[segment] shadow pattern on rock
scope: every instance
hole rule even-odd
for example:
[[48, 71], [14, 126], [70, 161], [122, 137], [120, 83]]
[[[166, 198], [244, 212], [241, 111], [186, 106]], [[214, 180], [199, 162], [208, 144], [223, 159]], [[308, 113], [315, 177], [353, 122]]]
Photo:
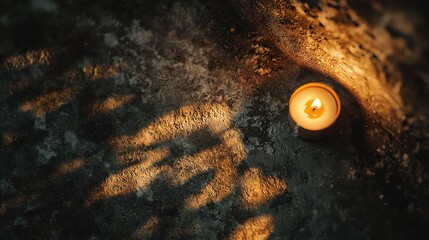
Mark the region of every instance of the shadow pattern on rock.
[[[405, 180], [389, 169], [377, 168], [377, 149], [372, 149], [371, 131], [377, 129], [350, 93], [330, 77], [298, 65], [285, 57], [265, 38], [240, 19], [229, 5], [192, 1], [181, 3], [169, 1], [152, 6], [138, 1], [124, 2], [107, 1], [103, 4], [84, 5], [80, 2], [58, 5], [58, 14], [65, 17], [58, 22], [77, 22], [67, 25], [72, 34], [52, 23], [53, 33], [57, 31], [67, 37], [44, 46], [27, 43], [16, 49], [21, 53], [3, 59], [0, 87], [4, 93], [0, 96], [2, 145], [0, 149], [1, 165], [0, 238], [67, 238], [135, 238], [139, 239], [208, 238], [250, 239], [255, 238], [316, 238], [321, 239], [370, 238], [385, 231], [394, 232], [393, 226], [403, 223], [406, 231], [414, 218], [386, 222], [405, 214], [409, 199], [395, 201], [405, 196], [394, 188], [385, 194], [386, 186], [394, 187]], [[294, 137], [287, 124], [288, 99], [295, 88], [310, 81], [321, 81], [333, 86], [342, 99], [343, 109], [335, 131], [331, 138], [319, 143], [306, 143]], [[386, 179], [396, 179], [395, 184], [385, 183]], [[41, 46], [47, 49], [34, 50]]]

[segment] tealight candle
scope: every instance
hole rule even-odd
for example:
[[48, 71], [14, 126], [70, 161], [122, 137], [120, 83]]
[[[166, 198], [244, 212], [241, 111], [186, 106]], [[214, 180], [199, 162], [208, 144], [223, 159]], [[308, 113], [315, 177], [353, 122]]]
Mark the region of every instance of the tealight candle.
[[325, 137], [339, 116], [341, 108], [341, 104], [338, 96], [332, 88], [322, 83], [309, 83], [303, 85], [296, 90], [295, 91], [290, 98], [289, 103], [289, 123], [294, 134], [300, 138], [307, 140], [317, 140]]

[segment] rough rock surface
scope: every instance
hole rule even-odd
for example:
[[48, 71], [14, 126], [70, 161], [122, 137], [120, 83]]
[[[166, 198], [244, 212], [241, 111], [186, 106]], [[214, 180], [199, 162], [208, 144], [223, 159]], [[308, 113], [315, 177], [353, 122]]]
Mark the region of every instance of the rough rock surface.
[[[428, 171], [429, 159], [428, 88], [429, 84], [427, 38], [420, 29], [424, 24], [417, 7], [404, 8], [404, 3], [383, 6], [383, 1], [243, 1], [233, 6], [225, 2], [177, 1], [102, 1], [90, 4], [83, 1], [26, 0], [19, 3], [7, 0], [0, 12], [0, 144], [0, 239], [116, 239], [126, 238], [263, 239], [393, 239], [416, 238], [428, 233], [429, 213]], [[311, 143], [295, 138], [287, 123], [288, 99], [296, 87], [309, 81], [323, 81], [333, 86], [342, 100], [343, 110], [332, 136], [323, 142]]]
[[[403, 61], [410, 63], [420, 59], [421, 51], [412, 51], [404, 39], [396, 38], [390, 34], [385, 25], [390, 24], [389, 19], [372, 24], [366, 22], [356, 9], [345, 0], [288, 1], [242, 0], [243, 11], [246, 19], [251, 19], [261, 31], [267, 35], [281, 50], [300, 64], [330, 76], [332, 80], [340, 83], [352, 93], [358, 100], [364, 112], [375, 118], [385, 126], [395, 132], [400, 131], [401, 124], [404, 119], [403, 104], [400, 96], [401, 72], [397, 67], [398, 62]], [[369, 11], [379, 2], [362, 4], [360, 8]], [[393, 15], [389, 8], [385, 8], [385, 16]], [[413, 24], [410, 19], [408, 24]]]

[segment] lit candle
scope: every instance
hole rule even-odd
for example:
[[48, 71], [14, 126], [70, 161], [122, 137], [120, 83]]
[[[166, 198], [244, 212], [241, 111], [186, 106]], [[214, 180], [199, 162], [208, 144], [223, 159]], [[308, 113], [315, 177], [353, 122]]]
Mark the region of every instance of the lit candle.
[[325, 137], [339, 116], [341, 108], [341, 104], [338, 96], [332, 88], [322, 83], [308, 83], [298, 88], [292, 95], [289, 101], [289, 123], [294, 134], [299, 137], [306, 140], [317, 140]]

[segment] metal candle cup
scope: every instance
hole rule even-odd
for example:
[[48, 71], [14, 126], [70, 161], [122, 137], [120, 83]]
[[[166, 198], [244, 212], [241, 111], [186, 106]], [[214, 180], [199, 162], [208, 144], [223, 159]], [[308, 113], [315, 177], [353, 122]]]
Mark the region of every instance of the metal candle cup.
[[313, 141], [322, 139], [328, 136], [328, 135], [339, 116], [341, 108], [341, 103], [339, 97], [333, 89], [325, 84], [319, 83], [309, 83], [303, 85], [296, 90], [295, 91], [290, 98], [289, 103], [289, 124], [294, 134], [301, 139]]

